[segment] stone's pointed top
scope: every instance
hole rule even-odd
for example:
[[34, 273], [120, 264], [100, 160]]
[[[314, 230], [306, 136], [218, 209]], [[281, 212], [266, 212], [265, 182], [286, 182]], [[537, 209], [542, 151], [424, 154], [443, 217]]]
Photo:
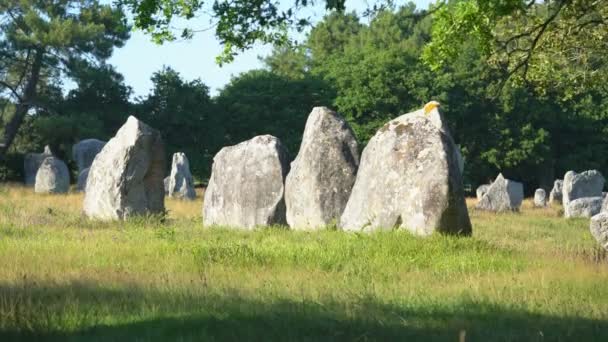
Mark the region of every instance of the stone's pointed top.
[[504, 175], [503, 177], [502, 173], [499, 173], [495, 180], [502, 179], [504, 179]]
[[45, 145], [43, 154], [51, 155], [53, 154], [49, 145]]
[[325, 112], [329, 112], [331, 113], [336, 112], [331, 109], [325, 106], [316, 106], [315, 108], [314, 106], [312, 112], [318, 112], [316, 111]]
[[437, 101], [431, 100], [433, 101], [428, 102], [424, 107], [424, 113], [428, 115], [432, 110], [434, 110], [440, 106], [440, 103]]

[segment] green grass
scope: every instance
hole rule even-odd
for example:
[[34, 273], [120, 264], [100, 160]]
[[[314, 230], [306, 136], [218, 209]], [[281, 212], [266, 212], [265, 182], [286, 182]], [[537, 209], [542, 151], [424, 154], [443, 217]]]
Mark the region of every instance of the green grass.
[[21, 340], [48, 340], [67, 341], [94, 340], [162, 341], [173, 340], [309, 340], [423, 340], [458, 341], [462, 333], [465, 341], [608, 341], [608, 260], [590, 235], [587, 220], [564, 220], [556, 209], [533, 209], [527, 203], [520, 214], [494, 215], [471, 211], [474, 230], [472, 238], [443, 237], [415, 238], [404, 232], [369, 234], [349, 234], [333, 230], [314, 232], [294, 232], [277, 226], [251, 232], [217, 228], [203, 228], [200, 216], [201, 202], [168, 201], [169, 217], [163, 222], [157, 218], [142, 218], [125, 222], [102, 223], [88, 220], [81, 215], [81, 195], [36, 196], [31, 189], [8, 186], [0, 187], [0, 341]]

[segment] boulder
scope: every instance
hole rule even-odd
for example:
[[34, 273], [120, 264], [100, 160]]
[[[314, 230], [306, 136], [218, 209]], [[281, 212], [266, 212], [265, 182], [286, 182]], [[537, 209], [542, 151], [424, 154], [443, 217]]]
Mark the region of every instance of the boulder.
[[488, 189], [486, 193], [476, 205], [477, 209], [497, 212], [510, 211], [518, 211], [524, 198], [523, 188], [523, 184], [512, 180], [505, 179], [501, 173], [498, 176]]
[[478, 201], [486, 194], [491, 185], [492, 184], [482, 184], [484, 185], [480, 185], [476, 190], [476, 196]]
[[578, 198], [574, 200], [570, 201], [565, 209], [565, 217], [570, 218], [583, 217], [588, 218], [593, 216], [601, 212], [602, 207], [603, 197], [600, 196], [596, 197], [586, 197]]
[[196, 198], [196, 194], [194, 186], [194, 181], [190, 171], [189, 162], [185, 154], [181, 152], [173, 153], [171, 172], [166, 185], [166, 192], [168, 196], [180, 199], [192, 200]]
[[96, 139], [86, 139], [80, 141], [72, 147], [72, 156], [77, 165], [79, 175], [85, 169], [90, 167], [97, 154], [102, 150], [106, 143], [107, 142]]
[[563, 190], [563, 180], [555, 180], [554, 185], [550, 193], [549, 200], [549, 204], [553, 205], [556, 204], [562, 204]]
[[405, 229], [416, 235], [427, 236], [434, 232], [469, 235], [472, 229], [465, 201], [461, 174], [459, 169], [456, 148], [443, 119], [436, 106], [431, 102], [421, 110], [401, 116], [387, 123], [375, 133], [363, 151], [359, 168], [352, 192], [340, 220], [340, 227], [347, 231], [366, 231], [400, 229]]
[[589, 170], [579, 174], [573, 171], [568, 171], [564, 177], [563, 188], [563, 196], [562, 200], [565, 211], [567, 211], [569, 202], [579, 198], [588, 197], [601, 197], [603, 190], [605, 179], [598, 170]]
[[548, 204], [547, 203], [546, 193], [544, 189], [542, 189], [540, 188], [536, 190], [534, 196], [534, 206], [537, 207], [544, 207]]
[[35, 179], [35, 193], [67, 193], [69, 189], [69, 171], [67, 165], [61, 160], [52, 156], [44, 159], [44, 160], [38, 169]]
[[211, 176], [204, 196], [203, 211], [203, 217], [205, 225], [218, 225], [239, 228], [251, 229], [257, 226], [263, 226], [277, 224], [285, 224], [284, 180], [289, 168], [289, 163], [286, 151], [279, 139], [270, 135], [261, 135], [236, 145], [222, 148], [214, 157]]
[[304, 132], [299, 152], [296, 158], [291, 164], [291, 168], [285, 182], [286, 219], [290, 227], [298, 229], [303, 228], [318, 228], [323, 227], [339, 219], [349, 198], [355, 179], [359, 162], [358, 144], [353, 132], [347, 122], [335, 112], [325, 107], [315, 107], [309, 115]]
[[77, 191], [86, 191], [86, 184], [90, 168], [86, 168], [80, 172], [78, 177], [77, 184], [77, 188], [76, 186]]
[[165, 177], [163, 181], [164, 185], [165, 196], [166, 195], [170, 194], [169, 193], [169, 183], [170, 177], [168, 176], [166, 177]]
[[163, 177], [165, 166], [165, 154], [160, 132], [151, 128], [131, 115], [114, 137], [108, 142], [94, 160], [88, 176], [84, 201], [84, 212], [88, 217], [102, 220], [125, 219], [132, 215], [159, 214], [164, 213], [164, 200]]
[[601, 212], [591, 218], [590, 225], [590, 230], [592, 235], [600, 245], [602, 247], [606, 250], [608, 250], [608, 212]]
[[25, 185], [30, 186], [35, 186], [36, 175], [39, 168], [43, 161], [48, 157], [53, 156], [49, 146], [47, 144], [44, 148], [43, 153], [29, 153], [24, 156], [24, 178]]

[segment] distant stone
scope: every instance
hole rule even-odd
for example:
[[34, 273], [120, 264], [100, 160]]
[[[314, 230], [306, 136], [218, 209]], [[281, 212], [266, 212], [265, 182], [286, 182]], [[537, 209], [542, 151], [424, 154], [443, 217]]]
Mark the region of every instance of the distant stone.
[[69, 172], [66, 164], [58, 158], [52, 156], [44, 159], [36, 174], [35, 181], [35, 193], [67, 193], [69, 189]]
[[606, 250], [608, 250], [608, 212], [601, 212], [591, 218], [590, 225], [590, 231], [592, 235], [600, 245], [602, 247]]
[[279, 139], [270, 135], [261, 135], [236, 145], [222, 148], [214, 157], [211, 177], [204, 196], [203, 217], [205, 225], [218, 225], [236, 228], [252, 229], [257, 226], [263, 226], [277, 224], [285, 224], [284, 180], [289, 169], [289, 163], [286, 151]]
[[537, 207], [544, 207], [548, 204], [547, 203], [546, 193], [544, 189], [542, 189], [540, 188], [536, 190], [534, 196], [534, 206]]
[[565, 207], [565, 217], [569, 218], [584, 217], [588, 218], [593, 216], [601, 212], [602, 205], [603, 201], [603, 197], [599, 196], [600, 197], [586, 197], [578, 198], [569, 202], [567, 207]]
[[549, 200], [549, 204], [553, 205], [556, 204], [562, 204], [563, 192], [563, 180], [555, 180], [554, 185], [550, 193]]
[[160, 132], [151, 128], [131, 115], [114, 137], [108, 142], [94, 160], [88, 176], [84, 201], [84, 212], [88, 217], [102, 220], [125, 219], [133, 215], [156, 214], [164, 214], [164, 200], [163, 177], [165, 170], [164, 146], [162, 142]]
[[85, 169], [90, 167], [97, 154], [102, 150], [106, 143], [107, 142], [96, 139], [86, 139], [80, 141], [72, 147], [72, 156], [77, 165], [79, 174]]
[[85, 168], [85, 169], [81, 171], [78, 177], [76, 190], [77, 189], [79, 191], [86, 191], [86, 185], [89, 172], [90, 168]]
[[196, 198], [196, 194], [194, 186], [194, 181], [190, 171], [189, 162], [185, 154], [181, 152], [173, 153], [171, 172], [168, 178], [168, 184], [164, 184], [167, 188], [166, 192], [168, 196], [180, 199], [192, 200]]
[[580, 174], [573, 171], [568, 171], [564, 177], [563, 188], [563, 204], [566, 218], [570, 216], [568, 213], [569, 207], [569, 202], [579, 198], [590, 197], [601, 197], [603, 190], [605, 179], [598, 170], [590, 170], [580, 173]]
[[387, 123], [375, 133], [363, 151], [360, 165], [352, 192], [340, 221], [340, 227], [347, 231], [366, 231], [401, 229], [407, 230], [416, 235], [427, 236], [434, 232], [469, 235], [472, 229], [465, 201], [461, 174], [459, 169], [456, 147], [438, 110], [430, 102], [424, 109], [401, 116]]
[[25, 155], [24, 160], [24, 167], [25, 185], [30, 186], [35, 186], [36, 175], [39, 168], [43, 161], [48, 157], [53, 156], [50, 148], [48, 145], [44, 147], [44, 153], [29, 153]]
[[495, 181], [491, 185], [485, 194], [476, 206], [477, 209], [497, 212], [512, 211], [517, 211], [519, 210], [524, 197], [523, 188], [523, 184], [512, 180], [505, 179], [502, 174], [499, 174]]
[[164, 187], [165, 195], [167, 195], [168, 197], [169, 191], [169, 187], [170, 177], [168, 176], [164, 178], [163, 183], [164, 183]]
[[291, 164], [291, 169], [286, 179], [285, 187], [286, 218], [290, 227], [298, 229], [323, 227], [339, 219], [349, 198], [355, 179], [359, 162], [358, 145], [352, 130], [346, 121], [335, 112], [325, 107], [315, 107], [309, 115], [304, 132], [302, 142], [297, 157]]
[[484, 185], [480, 185], [476, 190], [476, 196], [478, 201], [486, 194], [491, 185], [492, 184], [482, 184]]

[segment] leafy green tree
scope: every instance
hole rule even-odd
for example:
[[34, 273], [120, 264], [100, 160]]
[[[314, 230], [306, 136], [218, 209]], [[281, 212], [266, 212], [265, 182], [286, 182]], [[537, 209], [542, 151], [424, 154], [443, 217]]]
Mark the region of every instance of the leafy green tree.
[[41, 110], [45, 105], [39, 96], [47, 83], [59, 83], [62, 76], [70, 76], [69, 71], [77, 64], [86, 60], [98, 62], [109, 58], [115, 46], [121, 46], [129, 36], [129, 29], [124, 15], [121, 9], [102, 4], [95, 0], [74, 0], [48, 1], [29, 0], [9, 1], [0, 1], [0, 87], [15, 105], [14, 113], [4, 126], [2, 140], [0, 144], [0, 157], [4, 157], [14, 140], [28, 113]]
[[213, 156], [225, 142], [224, 124], [209, 95], [209, 89], [201, 80], [184, 81], [178, 72], [170, 68], [166, 67], [152, 75], [153, 88], [151, 93], [136, 106], [136, 111], [138, 118], [155, 128], [160, 130], [167, 148], [167, 153], [184, 152], [189, 159], [193, 173], [198, 179], [209, 176], [211, 160]]

